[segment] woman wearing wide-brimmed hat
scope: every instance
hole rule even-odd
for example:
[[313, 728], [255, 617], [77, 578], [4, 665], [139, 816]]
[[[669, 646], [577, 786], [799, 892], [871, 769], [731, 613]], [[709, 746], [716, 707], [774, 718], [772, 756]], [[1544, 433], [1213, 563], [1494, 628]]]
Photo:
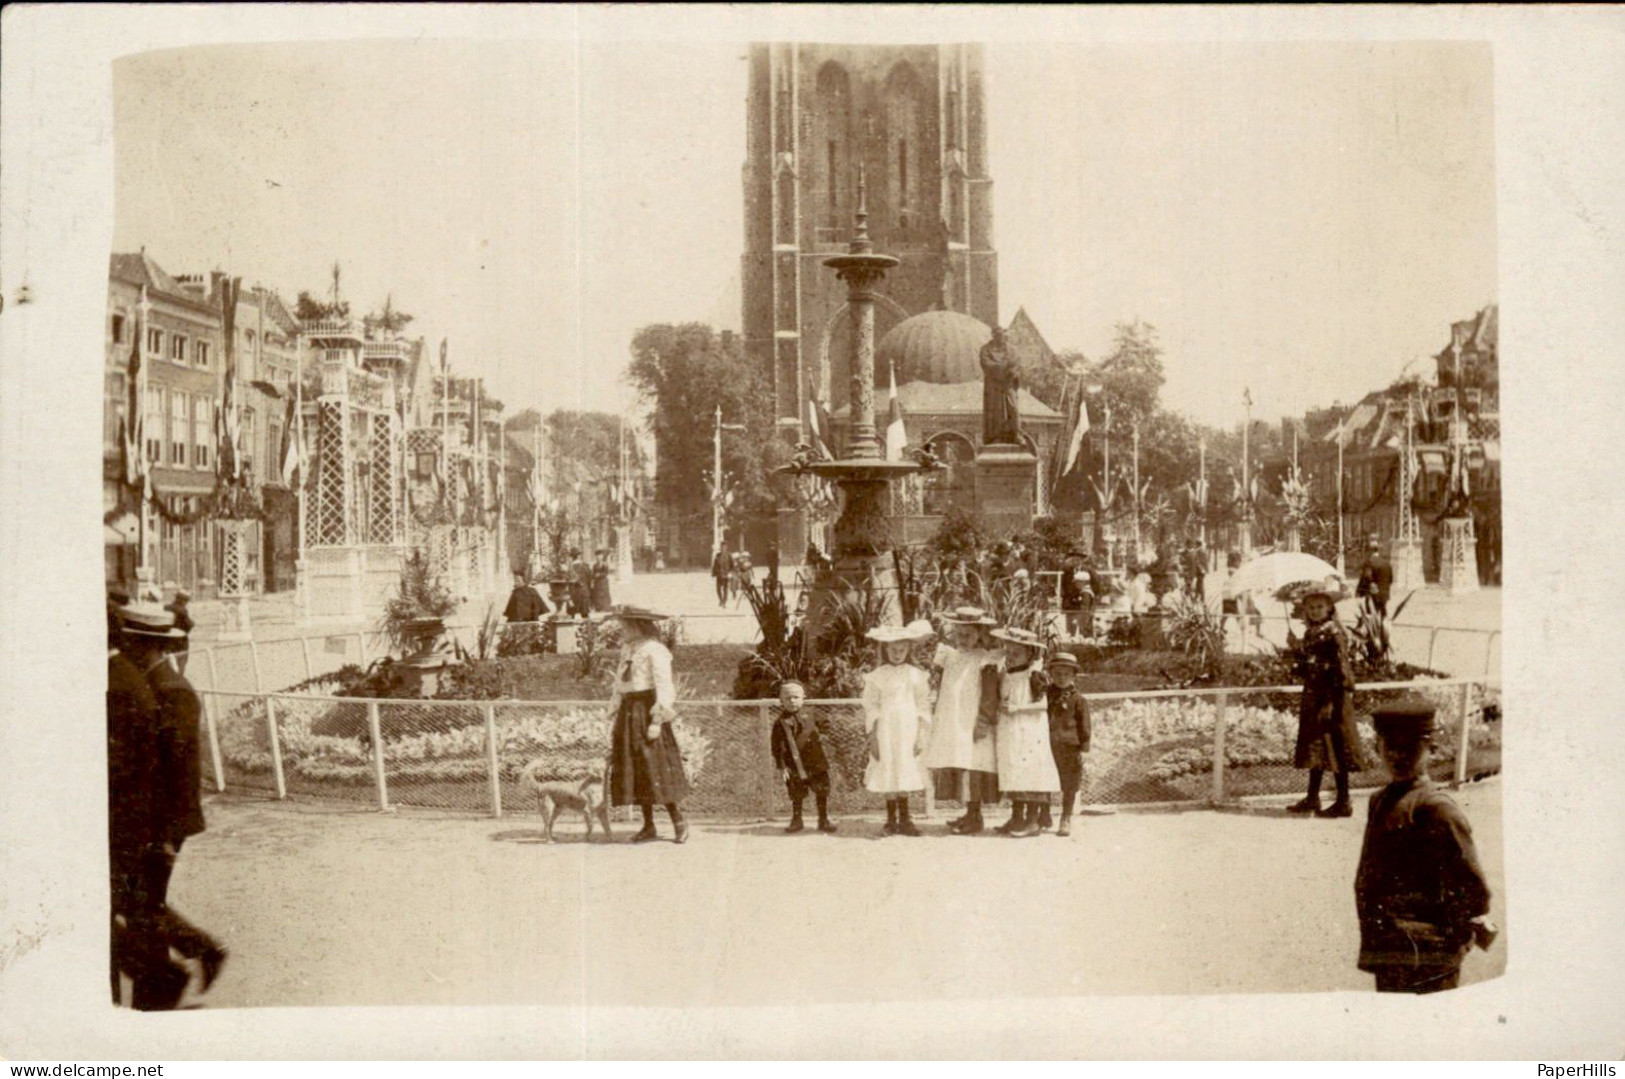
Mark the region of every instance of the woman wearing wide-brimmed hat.
[[997, 717], [999, 786], [1012, 801], [1012, 817], [1001, 830], [1012, 836], [1028, 837], [1040, 834], [1039, 817], [1041, 809], [1047, 808], [1052, 795], [1060, 794], [1061, 784], [1051, 748], [1045, 691], [1046, 683], [1039, 661], [1043, 653], [1043, 643], [1036, 633], [1016, 626], [995, 630], [991, 635], [1005, 645], [1005, 662], [1000, 684], [1000, 699]]
[[631, 838], [634, 843], [657, 839], [653, 811], [654, 804], [664, 804], [673, 825], [676, 842], [685, 843], [689, 829], [679, 806], [690, 790], [678, 746], [670, 725], [675, 716], [675, 692], [671, 653], [659, 639], [658, 624], [670, 616], [635, 606], [620, 606], [612, 613], [626, 635], [620, 652], [609, 710], [613, 718], [607, 780], [613, 806], [639, 805], [643, 816], [643, 828]]
[[865, 775], [865, 789], [886, 796], [887, 821], [882, 834], [920, 835], [909, 815], [910, 794], [925, 789], [925, 774], [919, 763], [928, 734], [930, 719], [929, 678], [924, 670], [910, 662], [913, 644], [930, 636], [930, 624], [919, 620], [907, 626], [878, 626], [866, 635], [880, 646], [881, 662], [864, 676], [862, 695], [869, 754]]
[[[947, 825], [955, 834], [974, 834], [983, 830], [982, 804], [1000, 801], [995, 734], [990, 726], [998, 705], [998, 685], [1001, 654], [988, 633], [999, 623], [978, 607], [958, 607], [941, 618], [948, 641], [937, 649], [934, 663], [942, 672], [929, 743], [923, 763], [932, 773], [937, 799], [963, 801], [966, 813]], [[983, 718], [983, 737], [977, 738], [978, 716]]]
[[[1330, 578], [1293, 590], [1307, 627], [1299, 648], [1297, 669], [1303, 680], [1294, 766], [1309, 772], [1306, 798], [1288, 808], [1289, 812], [1329, 817], [1347, 817], [1353, 814], [1349, 793], [1349, 774], [1362, 767], [1353, 700], [1354, 681], [1347, 635], [1336, 614], [1335, 604], [1348, 596], [1340, 579]], [[1325, 771], [1332, 771], [1337, 798], [1329, 808], [1321, 809], [1320, 790]]]

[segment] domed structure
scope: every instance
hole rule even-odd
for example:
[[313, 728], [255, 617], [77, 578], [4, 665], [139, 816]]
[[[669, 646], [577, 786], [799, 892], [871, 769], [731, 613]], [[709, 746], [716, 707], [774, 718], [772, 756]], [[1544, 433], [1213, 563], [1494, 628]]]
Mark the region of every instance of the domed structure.
[[991, 328], [975, 317], [956, 311], [934, 310], [911, 316], [898, 324], [883, 336], [876, 349], [875, 374], [877, 387], [887, 387], [894, 366], [897, 384], [920, 382], [942, 385], [981, 381], [982, 376], [979, 359], [979, 351], [991, 338]]

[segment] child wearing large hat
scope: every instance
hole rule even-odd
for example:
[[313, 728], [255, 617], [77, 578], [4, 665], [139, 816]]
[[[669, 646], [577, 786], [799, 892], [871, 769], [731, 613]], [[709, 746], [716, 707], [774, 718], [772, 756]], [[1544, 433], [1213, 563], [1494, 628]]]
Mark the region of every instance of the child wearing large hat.
[[920, 835], [909, 814], [910, 794], [925, 789], [925, 774], [919, 763], [930, 729], [930, 692], [927, 672], [911, 663], [913, 644], [931, 636], [929, 623], [916, 622], [906, 626], [878, 626], [866, 636], [879, 645], [881, 663], [865, 674], [862, 693], [869, 757], [865, 772], [865, 788], [886, 798], [887, 821], [882, 834]]
[[1050, 745], [1044, 674], [1040, 662], [1044, 646], [1036, 633], [1016, 626], [995, 630], [992, 636], [1004, 644], [1005, 662], [1000, 681], [1000, 695], [996, 721], [999, 785], [1012, 802], [1012, 818], [1000, 829], [1015, 838], [1040, 835], [1039, 814], [1049, 803], [1051, 796], [1060, 792], [1061, 786]]
[[940, 617], [947, 640], [937, 648], [933, 664], [941, 673], [930, 738], [923, 764], [931, 770], [938, 800], [964, 802], [966, 813], [948, 824], [949, 832], [968, 836], [983, 831], [982, 805], [1000, 801], [995, 735], [992, 726], [998, 706], [1001, 653], [989, 632], [999, 624], [981, 608], [962, 606]]
[[[1296, 594], [1307, 627], [1298, 651], [1298, 670], [1303, 682], [1293, 766], [1309, 772], [1306, 797], [1288, 808], [1288, 812], [1336, 818], [1352, 815], [1348, 777], [1362, 765], [1353, 702], [1354, 681], [1348, 638], [1336, 615], [1335, 604], [1348, 596], [1339, 578], [1332, 578], [1306, 586]], [[1331, 807], [1323, 809], [1319, 798], [1324, 772], [1332, 771], [1337, 796]]]

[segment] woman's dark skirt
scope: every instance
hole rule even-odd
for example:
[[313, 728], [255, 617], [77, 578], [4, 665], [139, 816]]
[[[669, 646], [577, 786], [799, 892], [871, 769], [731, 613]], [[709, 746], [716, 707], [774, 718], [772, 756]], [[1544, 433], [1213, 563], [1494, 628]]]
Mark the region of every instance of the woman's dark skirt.
[[613, 727], [609, 762], [611, 803], [616, 806], [650, 804], [677, 804], [689, 794], [690, 787], [684, 771], [678, 745], [669, 724], [660, 724], [660, 737], [653, 741], [647, 740], [646, 733], [655, 699], [653, 690], [630, 693], [623, 696]]
[[1293, 764], [1296, 768], [1351, 773], [1361, 770], [1363, 762], [1355, 721], [1352, 694], [1334, 693], [1328, 696], [1306, 688], [1302, 702]]

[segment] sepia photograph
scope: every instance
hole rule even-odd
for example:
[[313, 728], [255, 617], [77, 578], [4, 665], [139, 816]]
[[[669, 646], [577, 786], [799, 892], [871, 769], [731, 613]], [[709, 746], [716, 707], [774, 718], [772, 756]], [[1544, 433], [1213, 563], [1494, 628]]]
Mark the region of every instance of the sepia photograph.
[[109, 258], [104, 453], [116, 958], [130, 1006], [819, 1000], [906, 995], [1446, 990], [1502, 970], [1501, 782], [1500, 525], [1492, 58], [1474, 45], [1125, 47], [779, 42], [573, 46], [368, 42], [191, 48], [124, 58], [114, 68], [115, 242]]
[[[104, 902], [93, 1009], [133, 1013], [458, 1006], [618, 1009], [974, 1005], [1031, 1013], [1073, 998], [1376, 998], [1415, 1024], [1510, 977], [1545, 880], [1511, 871], [1513, 809], [1551, 785], [1524, 751], [1555, 718], [1538, 696], [1504, 693], [1501, 327], [1505, 194], [1501, 55], [1483, 38], [1106, 34], [1087, 40], [899, 23], [821, 8], [821, 22], [605, 23], [555, 35], [430, 33], [199, 35], [197, 42], [116, 54], [99, 154], [111, 172], [102, 268], [81, 290], [99, 304], [100, 365], [74, 350], [88, 394], [60, 405], [101, 426], [100, 475], [81, 446], [69, 483], [100, 486], [106, 655], [105, 858], [76, 887]], [[1326, 1037], [1323, 1056], [1383, 1057], [1384, 1046]], [[40, 301], [7, 277], [3, 313]]]

